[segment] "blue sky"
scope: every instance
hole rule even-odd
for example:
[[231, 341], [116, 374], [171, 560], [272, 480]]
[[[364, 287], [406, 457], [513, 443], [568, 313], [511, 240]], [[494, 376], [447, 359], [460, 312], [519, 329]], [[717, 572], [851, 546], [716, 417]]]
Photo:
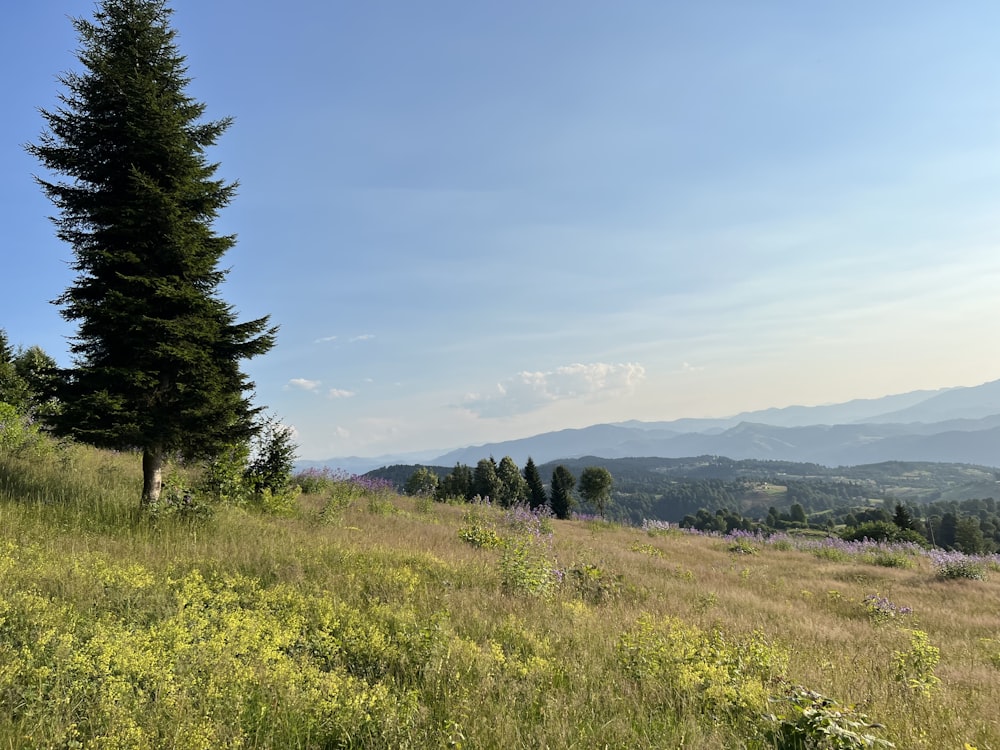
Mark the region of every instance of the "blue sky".
[[[717, 416], [773, 406], [827, 403], [918, 389], [977, 384], [1000, 378], [1000, 51], [1000, 4], [904, 2], [530, 2], [174, 0], [174, 24], [193, 79], [189, 92], [208, 105], [207, 116], [236, 118], [210, 155], [242, 187], [216, 227], [239, 235], [223, 294], [245, 319], [268, 313], [281, 328], [277, 348], [247, 365], [261, 402], [296, 430], [302, 458], [442, 450], [603, 422]], [[22, 149], [44, 127], [36, 108], [54, 106], [59, 72], [77, 69], [70, 17], [91, 16], [93, 2], [37, 0], [8, 9], [0, 35], [5, 105], [0, 127], [0, 205], [5, 244], [0, 324], [16, 344], [39, 344], [65, 365], [69, 328], [51, 303], [71, 282], [70, 249], [54, 238], [49, 205], [30, 179], [40, 169]]]

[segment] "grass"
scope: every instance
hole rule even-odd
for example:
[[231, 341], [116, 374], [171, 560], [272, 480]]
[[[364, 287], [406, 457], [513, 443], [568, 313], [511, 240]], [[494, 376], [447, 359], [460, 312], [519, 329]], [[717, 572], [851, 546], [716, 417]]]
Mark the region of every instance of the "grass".
[[[544, 747], [791, 748], [789, 734], [773, 733], [767, 714], [794, 719], [790, 707], [818, 693], [869, 717], [857, 732], [890, 741], [898, 748], [1000, 748], [1000, 646], [1000, 582], [941, 578], [927, 556], [825, 554], [757, 543], [750, 555], [717, 538], [513, 515], [498, 509], [428, 503], [335, 481], [299, 498], [294, 514], [275, 517], [223, 506], [206, 522], [138, 517], [139, 472], [138, 457], [69, 446], [0, 457], [0, 747], [213, 748], [217, 747], [496, 748]], [[476, 547], [459, 536], [472, 520], [498, 534], [501, 545]], [[872, 617], [873, 596], [909, 608], [905, 617]]]

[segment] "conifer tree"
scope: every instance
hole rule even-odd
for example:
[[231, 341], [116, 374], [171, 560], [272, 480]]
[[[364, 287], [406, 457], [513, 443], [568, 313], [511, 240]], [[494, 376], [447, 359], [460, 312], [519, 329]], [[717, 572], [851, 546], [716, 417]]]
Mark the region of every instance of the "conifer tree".
[[497, 503], [502, 492], [502, 485], [497, 472], [497, 465], [494, 459], [490, 457], [479, 461], [473, 473], [473, 492], [483, 500], [488, 499]]
[[515, 462], [510, 456], [506, 456], [498, 463], [497, 474], [500, 484], [500, 492], [498, 499], [501, 505], [508, 507], [516, 504], [527, 498], [527, 484]]
[[553, 514], [560, 519], [569, 519], [572, 507], [576, 504], [572, 494], [576, 481], [572, 474], [565, 466], [559, 465], [554, 471], [550, 486], [551, 497], [550, 502]]
[[530, 456], [524, 466], [524, 477], [527, 483], [528, 489], [528, 497], [529, 505], [532, 509], [536, 509], [546, 504], [547, 498], [545, 490], [538, 469]]
[[47, 129], [28, 149], [49, 172], [69, 178], [64, 182], [35, 178], [60, 212], [54, 220], [58, 237], [72, 246], [76, 279], [57, 301], [65, 318], [79, 325], [71, 346], [74, 366], [62, 372], [57, 392], [62, 408], [53, 423], [56, 430], [97, 446], [143, 451], [143, 505], [158, 502], [163, 464], [168, 455], [212, 456], [230, 444], [248, 439], [258, 428], [251, 399], [253, 385], [240, 370], [240, 361], [264, 353], [273, 346], [276, 328], [269, 328], [267, 317], [239, 323], [234, 308], [222, 300], [217, 291], [227, 272], [218, 266], [222, 257], [235, 243], [235, 237], [215, 234], [211, 224], [235, 194], [236, 184], [214, 178], [218, 165], [207, 161], [205, 152], [230, 125], [231, 119], [201, 122], [206, 106], [185, 94], [187, 69], [169, 22], [172, 12], [163, 0], [101, 0], [92, 20], [73, 19], [80, 42], [78, 59], [84, 70], [61, 75], [60, 107], [42, 113]]
[[439, 484], [435, 495], [438, 500], [461, 499], [471, 500], [473, 495], [473, 472], [466, 464], [457, 463], [454, 468]]

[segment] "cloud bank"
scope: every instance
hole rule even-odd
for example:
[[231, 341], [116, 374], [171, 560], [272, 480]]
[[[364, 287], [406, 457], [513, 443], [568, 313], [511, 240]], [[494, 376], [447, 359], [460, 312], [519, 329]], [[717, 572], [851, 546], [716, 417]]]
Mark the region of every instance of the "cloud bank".
[[576, 399], [600, 400], [620, 397], [631, 393], [645, 377], [645, 368], [637, 363], [593, 363], [589, 364], [572, 364], [546, 372], [534, 372], [524, 371], [497, 384], [495, 391], [485, 394], [469, 394], [463, 401], [462, 408], [481, 417], [492, 418], [509, 416], [531, 412], [557, 401]]

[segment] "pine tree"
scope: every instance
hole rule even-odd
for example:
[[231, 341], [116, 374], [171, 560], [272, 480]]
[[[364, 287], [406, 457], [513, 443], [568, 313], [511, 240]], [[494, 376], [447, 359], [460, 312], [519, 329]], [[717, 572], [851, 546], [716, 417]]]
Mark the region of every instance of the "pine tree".
[[572, 494], [576, 481], [571, 472], [564, 466], [560, 465], [556, 467], [553, 474], [550, 487], [550, 503], [553, 514], [560, 519], [569, 519], [572, 507], [576, 504]]
[[536, 509], [546, 504], [547, 498], [545, 490], [538, 469], [530, 456], [525, 465], [523, 474], [528, 486], [528, 497], [529, 505], [532, 509]]
[[258, 430], [251, 398], [253, 385], [240, 370], [239, 361], [267, 352], [273, 345], [276, 331], [265, 317], [239, 324], [234, 309], [216, 294], [226, 272], [218, 267], [222, 257], [235, 243], [235, 237], [215, 235], [211, 224], [235, 194], [236, 184], [213, 178], [218, 165], [208, 162], [204, 153], [231, 124], [230, 118], [200, 123], [206, 106], [185, 94], [187, 70], [169, 23], [172, 12], [162, 0], [101, 0], [93, 20], [73, 19], [81, 43], [78, 58], [85, 71], [62, 74], [61, 107], [41, 112], [48, 128], [28, 150], [51, 172], [69, 177], [65, 183], [36, 179], [58, 209], [57, 236], [73, 247], [76, 282], [57, 299], [65, 319], [79, 323], [71, 348], [75, 365], [62, 373], [58, 393], [63, 409], [53, 422], [56, 430], [97, 446], [143, 451], [143, 504], [155, 504], [159, 497], [162, 468], [167, 455], [211, 456], [233, 443], [246, 440]]

